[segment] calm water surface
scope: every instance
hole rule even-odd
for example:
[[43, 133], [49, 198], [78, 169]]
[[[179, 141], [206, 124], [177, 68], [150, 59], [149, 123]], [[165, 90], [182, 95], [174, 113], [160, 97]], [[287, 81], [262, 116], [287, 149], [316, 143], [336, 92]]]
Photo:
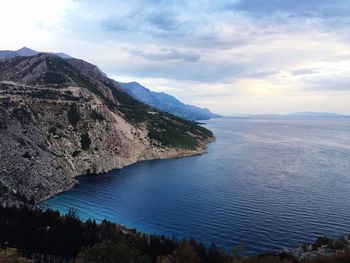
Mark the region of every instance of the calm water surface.
[[200, 156], [167, 160], [145, 161], [101, 176], [81, 178], [79, 185], [70, 191], [53, 197], [40, 205], [45, 208], [52, 208], [66, 214], [69, 208], [75, 208], [82, 219], [92, 218], [98, 221], [106, 219], [146, 232], [179, 237], [193, 237], [206, 244], [214, 242], [219, 246], [228, 250], [239, 241], [244, 241], [249, 253], [280, 249], [284, 247], [294, 248], [302, 242], [314, 240], [317, 236], [324, 235], [335, 237], [350, 231], [350, 119], [212, 119], [205, 125], [215, 133], [217, 141], [209, 145], [207, 154]]

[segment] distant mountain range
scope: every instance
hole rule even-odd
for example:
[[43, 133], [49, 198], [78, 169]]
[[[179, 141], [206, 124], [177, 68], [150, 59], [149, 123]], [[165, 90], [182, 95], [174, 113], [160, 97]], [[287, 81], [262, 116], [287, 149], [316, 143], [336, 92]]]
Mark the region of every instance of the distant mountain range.
[[335, 117], [350, 117], [350, 115], [339, 114], [335, 113], [325, 112], [312, 112], [306, 111], [308, 112], [297, 112], [285, 114], [250, 114], [252, 115], [246, 114], [242, 114], [232, 115], [229, 117], [248, 118], [283, 118], [287, 117], [296, 118], [304, 118], [311, 117], [316, 118]]
[[324, 112], [294, 112], [296, 113], [291, 113], [287, 114], [287, 116], [304, 117], [345, 117], [349, 115], [338, 114], [336, 113]]
[[[0, 50], [0, 59], [5, 59], [19, 57], [24, 57], [35, 56], [39, 54], [40, 53], [44, 53], [25, 47], [22, 48], [14, 51], [8, 50]], [[48, 53], [57, 55], [62, 58], [71, 58], [70, 56], [64, 53], [58, 52], [60, 53]], [[47, 53], [46, 51], [45, 53]]]
[[152, 91], [136, 82], [124, 83], [119, 82], [121, 89], [136, 99], [158, 109], [172, 114], [185, 119], [192, 120], [204, 120], [217, 117], [220, 117], [220, 115], [213, 113], [207, 108], [202, 108], [187, 104], [183, 103], [174, 97], [165, 93], [161, 92], [156, 92]]

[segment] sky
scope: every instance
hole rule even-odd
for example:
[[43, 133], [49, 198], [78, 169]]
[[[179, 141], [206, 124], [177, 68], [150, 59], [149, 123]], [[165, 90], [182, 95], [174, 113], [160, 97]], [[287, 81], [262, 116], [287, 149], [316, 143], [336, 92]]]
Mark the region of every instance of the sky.
[[137, 81], [152, 90], [166, 92], [187, 103], [209, 108], [214, 112], [225, 115], [238, 114], [260, 114], [308, 111], [331, 112], [350, 114], [350, 0], [215, 0], [142, 0], [106, 0], [102, 1], [84, 0], [0, 0], [0, 50], [15, 50], [25, 46], [41, 51], [62, 52], [95, 64], [110, 77], [125, 82]]

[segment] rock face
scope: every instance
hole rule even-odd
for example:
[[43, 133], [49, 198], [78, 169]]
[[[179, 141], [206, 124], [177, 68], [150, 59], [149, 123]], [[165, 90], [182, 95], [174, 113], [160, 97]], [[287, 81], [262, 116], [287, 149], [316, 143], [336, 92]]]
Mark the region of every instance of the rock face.
[[155, 92], [150, 90], [136, 82], [131, 82], [129, 83], [119, 83], [121, 88], [127, 93], [136, 99], [158, 109], [175, 115], [182, 118], [190, 120], [204, 120], [212, 118], [220, 117], [220, 115], [210, 112], [207, 108], [202, 108], [187, 104], [183, 103], [174, 97], [162, 92]]
[[50, 196], [68, 189], [76, 184], [75, 176], [97, 173], [103, 173], [141, 160], [176, 157], [204, 153], [205, 144], [213, 139], [212, 133], [206, 129], [195, 124], [157, 110], [135, 100], [121, 90], [116, 82], [110, 79], [95, 66], [81, 60], [69, 58], [67, 60], [51, 54], [41, 54], [31, 57], [18, 57], [0, 61], [0, 200], [3, 206], [25, 203], [35, 203]]
[[350, 250], [350, 235], [344, 235], [337, 239], [333, 239], [325, 237], [320, 237], [312, 244], [305, 243], [305, 244], [297, 248], [292, 250], [285, 248], [280, 253], [288, 254], [292, 255], [296, 260], [298, 262], [309, 262], [314, 259], [319, 258], [321, 262], [333, 262], [328, 259], [323, 257], [329, 257], [344, 253]]

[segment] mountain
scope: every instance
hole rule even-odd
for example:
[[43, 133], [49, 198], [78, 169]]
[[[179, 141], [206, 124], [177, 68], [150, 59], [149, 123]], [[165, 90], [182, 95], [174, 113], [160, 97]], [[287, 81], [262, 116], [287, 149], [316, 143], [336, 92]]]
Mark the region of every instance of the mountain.
[[142, 160], [186, 156], [204, 153], [206, 143], [215, 138], [209, 130], [190, 122], [153, 108], [136, 100], [122, 90], [117, 82], [109, 78], [95, 66], [82, 60], [73, 58], [64, 59], [54, 54], [40, 53], [34, 56], [20, 56], [0, 61], [0, 202], [2, 206], [35, 203], [72, 187], [77, 183], [76, 176], [103, 173]]
[[350, 117], [350, 115], [346, 115], [334, 113], [324, 112], [294, 112], [296, 113], [280, 114], [238, 114], [232, 115], [229, 117], [238, 118], [277, 118], [275, 119], [282, 118], [289, 118], [287, 117], [294, 118], [309, 118], [331, 118]]
[[[0, 60], [3, 59], [5, 59], [17, 57], [26, 57], [38, 55], [39, 53], [43, 53], [26, 47], [24, 47], [20, 49], [15, 51], [7, 50], [0, 50]], [[62, 58], [71, 58], [70, 56], [64, 53], [60, 52], [61, 53], [53, 53], [51, 54], [55, 54], [61, 57]]]
[[[207, 109], [198, 107], [191, 105], [185, 104], [181, 102], [172, 96], [165, 93], [159, 92], [154, 92], [148, 89], [136, 82], [126, 83], [121, 83], [120, 81], [119, 86], [122, 90], [130, 95], [134, 98], [148, 105], [158, 109], [188, 120], [203, 120], [217, 117], [221, 117], [220, 116], [211, 112]], [[18, 50], [14, 51], [8, 50], [0, 51], [0, 60], [5, 59], [19, 57], [23, 57], [34, 56], [43, 53], [26, 47], [24, 47]], [[60, 52], [58, 53], [47, 53], [50, 54], [54, 54], [64, 59], [68, 59], [73, 58], [65, 53]]]
[[302, 117], [345, 117], [348, 115], [336, 114], [338, 113], [322, 112], [294, 112], [296, 113], [291, 113], [287, 114], [287, 116]]
[[154, 92], [150, 90], [136, 82], [131, 82], [129, 83], [119, 83], [122, 90], [126, 92], [133, 97], [138, 100], [158, 109], [172, 114], [185, 119], [192, 120], [203, 120], [218, 117], [220, 116], [211, 112], [205, 108], [201, 108], [183, 103], [178, 100], [172, 96], [162, 92]]

